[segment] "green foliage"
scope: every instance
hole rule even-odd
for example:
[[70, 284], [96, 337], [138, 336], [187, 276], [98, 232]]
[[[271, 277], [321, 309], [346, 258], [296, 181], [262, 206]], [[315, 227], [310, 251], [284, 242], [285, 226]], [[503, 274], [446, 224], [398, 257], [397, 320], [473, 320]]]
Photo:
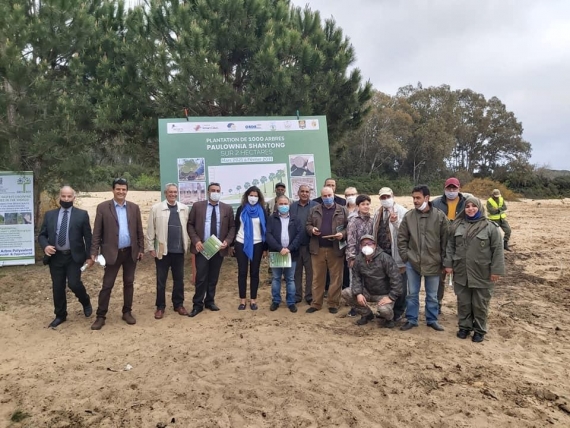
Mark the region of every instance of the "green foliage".
[[160, 191], [161, 189], [160, 177], [157, 175], [149, 175], [142, 173], [138, 178], [134, 179], [132, 188], [133, 190], [156, 191]]
[[461, 190], [464, 192], [470, 193], [481, 199], [486, 200], [490, 197], [494, 189], [499, 189], [503, 198], [508, 201], [516, 201], [520, 196], [509, 189], [502, 183], [486, 178], [482, 179], [478, 178], [465, 185], [462, 184]]

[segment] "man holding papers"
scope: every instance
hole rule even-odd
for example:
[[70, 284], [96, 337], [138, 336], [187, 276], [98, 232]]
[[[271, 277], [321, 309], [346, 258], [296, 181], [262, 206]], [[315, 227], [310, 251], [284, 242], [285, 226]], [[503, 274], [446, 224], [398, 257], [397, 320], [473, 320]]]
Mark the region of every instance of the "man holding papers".
[[184, 204], [177, 201], [178, 191], [177, 185], [173, 183], [167, 183], [164, 192], [166, 200], [153, 205], [149, 214], [146, 238], [146, 249], [155, 260], [156, 267], [157, 289], [155, 319], [163, 319], [166, 305], [165, 292], [169, 269], [172, 273], [173, 283], [172, 300], [174, 311], [186, 317], [188, 313], [184, 307], [184, 256], [188, 247], [188, 237], [184, 230], [184, 225], [188, 222], [189, 208]]
[[187, 229], [191, 242], [191, 252], [196, 255], [196, 290], [193, 300], [193, 309], [189, 314], [190, 318], [197, 315], [205, 308], [218, 312], [219, 308], [215, 303], [215, 293], [223, 258], [228, 252], [228, 248], [235, 238], [235, 223], [232, 207], [221, 202], [221, 186], [217, 183], [210, 183], [208, 187], [208, 200], [194, 203], [190, 212], [187, 225]]
[[270, 310], [274, 311], [278, 309], [281, 302], [281, 279], [284, 275], [286, 283], [286, 302], [289, 309], [293, 313], [297, 312], [296, 302], [295, 298], [296, 288], [294, 279], [296, 264], [299, 252], [299, 248], [303, 238], [304, 232], [303, 225], [295, 218], [289, 215], [290, 202], [287, 196], [283, 195], [277, 197], [276, 204], [277, 211], [270, 216], [267, 227], [266, 239], [269, 249], [270, 265], [273, 277], [272, 284], [272, 302]]

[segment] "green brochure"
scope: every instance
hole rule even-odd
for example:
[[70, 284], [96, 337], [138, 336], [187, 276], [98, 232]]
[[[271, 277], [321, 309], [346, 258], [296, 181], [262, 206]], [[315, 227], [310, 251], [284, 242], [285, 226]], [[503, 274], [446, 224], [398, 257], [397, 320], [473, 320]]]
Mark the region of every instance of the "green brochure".
[[211, 235], [203, 244], [204, 249], [200, 252], [205, 258], [209, 260], [221, 249], [222, 243], [215, 235]]
[[291, 253], [287, 253], [286, 255], [282, 255], [278, 252], [269, 252], [269, 266], [272, 268], [290, 268], [292, 265]]

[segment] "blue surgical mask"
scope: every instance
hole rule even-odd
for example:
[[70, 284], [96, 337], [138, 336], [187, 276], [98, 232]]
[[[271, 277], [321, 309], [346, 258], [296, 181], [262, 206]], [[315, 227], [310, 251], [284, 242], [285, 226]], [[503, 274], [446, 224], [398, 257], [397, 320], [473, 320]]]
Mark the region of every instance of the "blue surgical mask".
[[279, 205], [278, 208], [279, 213], [282, 214], [287, 214], [289, 211], [289, 205]]
[[333, 205], [334, 203], [334, 197], [329, 197], [327, 198], [323, 197], [323, 204], [329, 206]]

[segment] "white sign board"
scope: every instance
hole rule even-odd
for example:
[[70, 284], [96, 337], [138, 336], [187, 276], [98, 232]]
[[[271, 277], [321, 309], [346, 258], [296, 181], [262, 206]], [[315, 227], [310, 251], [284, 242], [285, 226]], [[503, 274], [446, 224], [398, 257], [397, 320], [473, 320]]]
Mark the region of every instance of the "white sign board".
[[0, 172], [0, 266], [35, 264], [34, 218], [33, 187], [33, 172]]

